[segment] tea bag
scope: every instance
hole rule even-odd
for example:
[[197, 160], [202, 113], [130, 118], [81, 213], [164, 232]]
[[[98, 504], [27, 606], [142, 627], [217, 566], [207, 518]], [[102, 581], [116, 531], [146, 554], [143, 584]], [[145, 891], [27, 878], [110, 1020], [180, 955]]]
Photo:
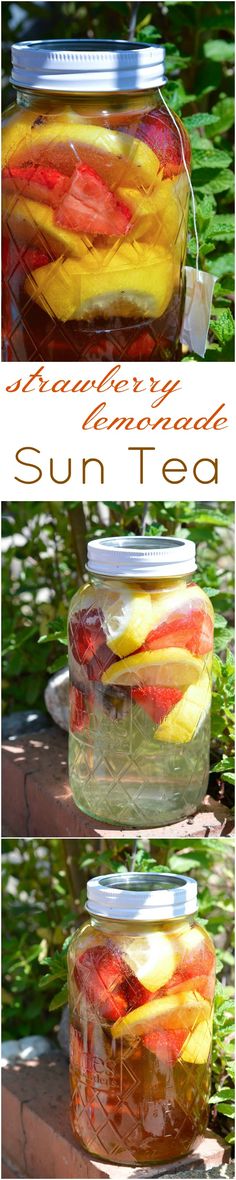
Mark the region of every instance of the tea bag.
[[184, 311], [180, 337], [181, 343], [186, 344], [190, 350], [194, 352], [201, 357], [204, 357], [207, 345], [208, 332], [211, 313], [212, 301], [214, 286], [216, 279], [212, 274], [189, 267], [185, 267], [186, 283], [186, 287]]
[[195, 199], [191, 179], [186, 160], [183, 141], [181, 131], [165, 99], [161, 93], [162, 101], [171, 117], [180, 139], [183, 164], [187, 177], [191, 196], [196, 247], [196, 267], [185, 267], [186, 287], [184, 310], [180, 338], [181, 343], [185, 344], [200, 357], [204, 357], [207, 345], [208, 333], [211, 314], [213, 291], [216, 280], [216, 276], [204, 271], [199, 271], [199, 243], [196, 216], [196, 210]]

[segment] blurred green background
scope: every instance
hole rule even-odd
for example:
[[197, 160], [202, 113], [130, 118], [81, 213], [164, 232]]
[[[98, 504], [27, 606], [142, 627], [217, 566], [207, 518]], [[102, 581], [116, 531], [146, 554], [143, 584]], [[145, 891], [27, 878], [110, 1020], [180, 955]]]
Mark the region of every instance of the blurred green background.
[[174, 502], [170, 501], [130, 502], [40, 502], [11, 502], [3, 506], [3, 583], [3, 706], [5, 714], [19, 709], [42, 708], [44, 704], [44, 691], [50, 674], [62, 668], [67, 663], [66, 624], [68, 607], [71, 596], [86, 577], [85, 568], [87, 540], [96, 536], [153, 534], [188, 537], [197, 543], [198, 570], [195, 578], [210, 595], [215, 612], [215, 641], [210, 793], [230, 806], [233, 802], [234, 760], [233, 731], [234, 709], [234, 665], [232, 652], [233, 630], [234, 560], [234, 507], [232, 502]]
[[[233, 360], [234, 319], [234, 222], [233, 218], [234, 198], [233, 152], [234, 94], [234, 0], [197, 2], [193, 0], [140, 3], [69, 3], [54, 2], [47, 3], [3, 3], [2, 9], [3, 65], [3, 106], [7, 105], [15, 97], [9, 84], [11, 43], [26, 39], [93, 37], [135, 39], [145, 42], [162, 41], [166, 47], [166, 70], [168, 82], [165, 88], [165, 98], [182, 118], [191, 137], [192, 149], [192, 177], [197, 207], [197, 217], [200, 242], [200, 266], [217, 276], [208, 345], [205, 360]], [[191, 211], [187, 263], [194, 266], [196, 256], [196, 246], [193, 231], [193, 220]]]
[[66, 949], [69, 937], [83, 920], [87, 879], [96, 874], [133, 868], [140, 872], [164, 868], [174, 872], [187, 873], [197, 878], [199, 899], [199, 917], [213, 937], [217, 951], [217, 983], [214, 1026], [212, 1090], [210, 1108], [210, 1127], [232, 1143], [233, 1139], [233, 1087], [234, 1065], [232, 1022], [233, 1018], [233, 959], [232, 948], [234, 921], [234, 856], [233, 841], [224, 839], [162, 840], [93, 840], [3, 839], [3, 1005], [3, 1040], [37, 1033], [56, 1035], [60, 1017], [60, 1008], [66, 1001]]

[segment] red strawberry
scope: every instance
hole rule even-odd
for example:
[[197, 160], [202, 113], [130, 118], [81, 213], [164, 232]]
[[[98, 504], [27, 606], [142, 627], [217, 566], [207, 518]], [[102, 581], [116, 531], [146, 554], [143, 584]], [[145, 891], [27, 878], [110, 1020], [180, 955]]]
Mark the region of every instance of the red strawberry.
[[89, 947], [81, 956], [77, 957], [74, 969], [74, 974], [77, 985], [81, 992], [86, 994], [89, 1000], [101, 1017], [111, 1023], [127, 1012], [128, 1003], [123, 986], [125, 979], [121, 958], [118, 952], [104, 946]]
[[40, 267], [48, 264], [51, 260], [50, 256], [42, 251], [36, 248], [28, 248], [25, 252], [23, 256], [23, 260], [26, 266], [27, 270], [32, 271]]
[[176, 1029], [160, 1028], [144, 1035], [143, 1040], [145, 1047], [155, 1054], [160, 1061], [169, 1064], [173, 1064], [177, 1059], [181, 1051], [183, 1044], [186, 1039], [187, 1034], [185, 1029]]
[[145, 685], [132, 689], [132, 699], [139, 704], [157, 725], [159, 725], [183, 695], [181, 691], [176, 688], [163, 686], [153, 686]]
[[73, 655], [81, 663], [88, 663], [93, 657], [98, 649], [105, 640], [105, 633], [102, 626], [103, 617], [100, 611], [99, 612], [95, 606], [91, 606], [87, 609], [82, 609], [71, 616], [69, 624], [69, 640]]
[[117, 200], [115, 196], [96, 172], [84, 164], [79, 164], [73, 174], [69, 190], [64, 198], [56, 215], [56, 223], [77, 232], [91, 233], [115, 236], [122, 236], [126, 234], [131, 220], [131, 213], [125, 205]]
[[112, 945], [89, 947], [82, 955], [77, 958], [74, 969], [75, 980], [81, 992], [85, 993], [102, 1018], [109, 1022], [113, 1022], [131, 1010], [143, 1004], [150, 998], [150, 994], [136, 978], [124, 962], [118, 950]]
[[181, 647], [186, 648], [196, 655], [203, 655], [211, 650], [213, 642], [213, 622], [203, 606], [196, 606], [190, 603], [178, 611], [172, 612], [166, 620], [149, 633], [141, 649], [142, 651], [170, 647]]
[[69, 179], [53, 168], [48, 168], [33, 163], [25, 164], [26, 165], [7, 166], [3, 168], [2, 178], [3, 180], [3, 188], [8, 191], [17, 191], [26, 197], [56, 207], [68, 189]]
[[89, 679], [93, 681], [100, 681], [104, 671], [112, 664], [118, 661], [118, 657], [113, 654], [107, 646], [106, 642], [103, 642], [97, 649], [93, 657], [88, 663], [87, 670]]
[[180, 128], [181, 138], [170, 116], [168, 112], [164, 109], [154, 110], [144, 116], [136, 133], [137, 138], [148, 144], [157, 156], [161, 167], [164, 172], [164, 177], [171, 177], [179, 174], [184, 167], [181, 146], [181, 139], [183, 144], [185, 158], [188, 168], [190, 168], [191, 160], [191, 149], [189, 139], [184, 127], [181, 124], [176, 113], [174, 116], [176, 122]]
[[182, 959], [168, 984], [168, 992], [174, 988], [179, 987], [187, 980], [191, 980], [191, 988], [196, 979], [200, 980], [200, 987], [195, 990], [200, 990], [203, 995], [201, 979], [204, 975], [210, 986], [210, 990], [212, 995], [212, 978], [215, 967], [215, 956], [214, 949], [210, 941], [203, 936], [201, 941], [194, 947], [188, 950], [187, 945]]
[[151, 335], [148, 331], [144, 331], [139, 334], [128, 348], [126, 354], [126, 360], [135, 360], [139, 361], [144, 360], [149, 358], [154, 350], [155, 346], [155, 341]]
[[[198, 993], [211, 1002], [214, 997], [215, 975], [215, 967], [209, 975], [189, 976], [189, 989]], [[179, 990], [179, 988], [183, 987], [185, 981], [181, 975], [181, 969], [175, 972], [167, 987], [158, 992], [158, 997], [168, 994], [171, 992]]]
[[[81, 732], [89, 723], [89, 714], [84, 693], [73, 685], [70, 685], [70, 730], [72, 733]], [[92, 693], [90, 696], [90, 703], [92, 706]]]

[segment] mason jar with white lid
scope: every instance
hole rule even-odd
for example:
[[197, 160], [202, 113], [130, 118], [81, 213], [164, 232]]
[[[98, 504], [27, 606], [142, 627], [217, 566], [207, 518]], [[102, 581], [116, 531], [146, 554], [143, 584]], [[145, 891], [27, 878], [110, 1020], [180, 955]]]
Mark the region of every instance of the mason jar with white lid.
[[213, 610], [207, 595], [192, 578], [196, 567], [194, 542], [180, 538], [146, 537], [110, 537], [89, 542], [87, 568], [90, 575], [89, 583], [77, 592], [70, 606], [68, 628], [70, 687], [69, 773], [74, 800], [81, 809], [95, 818], [122, 827], [151, 828], [169, 824], [195, 812], [202, 801], [208, 785], [212, 654], [213, 640]]
[[68, 955], [68, 971], [70, 1018], [70, 1060], [71, 1116], [73, 1130], [82, 1145], [93, 1156], [118, 1164], [156, 1164], [186, 1155], [206, 1128], [210, 1087], [212, 1026], [215, 972], [215, 954], [211, 938], [197, 921], [197, 884], [192, 878], [166, 872], [130, 873], [122, 872], [92, 879], [87, 884], [87, 909], [89, 918], [71, 940]]
[[173, 118], [162, 96], [165, 51], [162, 46], [114, 41], [60, 41], [20, 43], [12, 48], [12, 83], [17, 93], [16, 104], [5, 113], [3, 125], [3, 261], [4, 295], [3, 360], [170, 360], [177, 357], [183, 306], [189, 183], [190, 147], [187, 134], [177, 115]]

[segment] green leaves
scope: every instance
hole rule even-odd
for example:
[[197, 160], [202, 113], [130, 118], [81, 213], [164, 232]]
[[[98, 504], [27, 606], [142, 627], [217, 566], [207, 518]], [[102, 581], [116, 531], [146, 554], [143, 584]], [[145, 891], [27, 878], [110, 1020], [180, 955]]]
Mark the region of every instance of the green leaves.
[[228, 307], [220, 307], [214, 309], [214, 314], [211, 319], [211, 324], [210, 324], [214, 337], [223, 344], [231, 340], [234, 336], [234, 322], [232, 314]]
[[49, 1005], [49, 1011], [52, 1012], [64, 1006], [68, 1001], [68, 990], [67, 983], [65, 983], [59, 992], [54, 996]]
[[231, 42], [227, 42], [222, 39], [220, 40], [207, 40], [204, 46], [204, 54], [206, 58], [218, 63], [233, 62], [234, 60], [234, 44]]
[[234, 218], [233, 214], [226, 214], [224, 215], [216, 215], [210, 223], [209, 228], [209, 233], [212, 239], [218, 241], [224, 240], [225, 241], [231, 241], [234, 237], [234, 226], [235, 228]]
[[192, 163], [193, 169], [197, 168], [202, 170], [211, 169], [218, 169], [229, 168], [232, 158], [229, 152], [212, 147], [202, 149], [200, 140], [199, 147], [193, 148]]

